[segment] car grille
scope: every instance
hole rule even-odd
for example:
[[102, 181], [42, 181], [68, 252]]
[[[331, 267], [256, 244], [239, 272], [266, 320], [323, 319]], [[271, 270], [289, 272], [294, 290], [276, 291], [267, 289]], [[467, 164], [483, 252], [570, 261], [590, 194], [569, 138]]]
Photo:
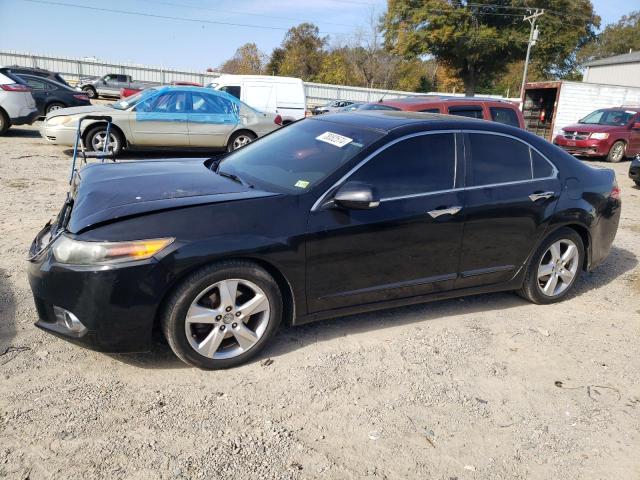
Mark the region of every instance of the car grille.
[[572, 140], [585, 140], [589, 138], [590, 133], [588, 132], [569, 131], [565, 131], [563, 136], [567, 139]]

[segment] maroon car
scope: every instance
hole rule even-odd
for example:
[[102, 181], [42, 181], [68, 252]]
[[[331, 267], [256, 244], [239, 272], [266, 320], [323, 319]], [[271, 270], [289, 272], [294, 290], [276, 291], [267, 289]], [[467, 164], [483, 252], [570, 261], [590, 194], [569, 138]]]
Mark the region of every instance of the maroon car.
[[618, 162], [627, 157], [632, 157], [640, 152], [640, 107], [628, 107], [609, 108], [596, 110], [574, 124], [563, 128], [560, 134], [555, 137], [554, 143], [573, 155], [593, 157], [605, 157], [608, 162]]

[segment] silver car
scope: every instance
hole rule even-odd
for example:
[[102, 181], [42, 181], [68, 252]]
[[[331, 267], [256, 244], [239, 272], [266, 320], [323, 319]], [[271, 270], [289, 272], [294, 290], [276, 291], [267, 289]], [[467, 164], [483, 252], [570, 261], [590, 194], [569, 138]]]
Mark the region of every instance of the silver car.
[[[41, 127], [41, 135], [51, 143], [72, 146], [75, 141], [79, 118], [88, 115], [106, 115], [112, 117], [112, 123], [108, 151], [117, 154], [124, 148], [131, 147], [141, 148], [150, 147], [190, 148], [233, 151], [280, 127], [282, 122], [279, 115], [260, 112], [248, 106], [227, 93], [199, 87], [159, 87], [145, 90], [133, 96], [112, 104], [60, 109], [50, 113]], [[81, 138], [87, 150], [103, 150], [106, 138], [106, 123], [99, 120], [83, 120]]]

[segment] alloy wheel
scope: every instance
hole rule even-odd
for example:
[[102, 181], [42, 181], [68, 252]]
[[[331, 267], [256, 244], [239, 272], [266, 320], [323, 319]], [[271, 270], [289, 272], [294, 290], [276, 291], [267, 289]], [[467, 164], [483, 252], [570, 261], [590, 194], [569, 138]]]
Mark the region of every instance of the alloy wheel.
[[[104, 150], [105, 143], [106, 137], [106, 130], [101, 130], [94, 134], [91, 140], [92, 149], [97, 152], [100, 152]], [[109, 143], [107, 147], [107, 152], [111, 153], [117, 148], [117, 144], [118, 140], [113, 133], [109, 133]]]
[[622, 143], [616, 143], [616, 145], [614, 145], [611, 157], [614, 162], [617, 162], [621, 160], [625, 152], [625, 145]]
[[247, 135], [239, 135], [238, 137], [234, 139], [232, 146], [233, 150], [236, 150], [252, 142], [252, 138]]
[[199, 354], [211, 359], [227, 359], [235, 357], [251, 349], [265, 333], [270, 319], [270, 301], [264, 291], [253, 282], [243, 279], [226, 279], [213, 284], [200, 293], [190, 305], [185, 318], [185, 333], [191, 347]]
[[566, 239], [562, 239], [551, 244], [540, 260], [537, 274], [538, 286], [543, 294], [550, 297], [554, 297], [563, 293], [573, 282], [579, 267], [579, 260], [580, 256], [578, 248], [572, 240]]

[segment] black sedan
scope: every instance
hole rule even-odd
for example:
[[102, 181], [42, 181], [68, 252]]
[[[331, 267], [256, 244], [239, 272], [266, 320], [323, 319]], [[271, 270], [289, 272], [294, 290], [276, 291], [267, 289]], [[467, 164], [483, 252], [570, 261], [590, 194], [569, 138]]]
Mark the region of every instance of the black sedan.
[[32, 93], [39, 111], [42, 117], [53, 111], [62, 108], [91, 105], [89, 97], [85, 93], [79, 92], [67, 86], [52, 80], [38, 76], [23, 74], [16, 74], [32, 88]]
[[30, 250], [29, 277], [42, 329], [99, 350], [115, 352], [148, 350], [153, 327], [161, 328], [175, 354], [190, 365], [214, 369], [238, 365], [261, 351], [281, 323], [297, 325], [330, 317], [471, 294], [511, 290], [540, 305], [558, 301], [569, 295], [583, 270], [591, 270], [606, 258], [616, 234], [622, 206], [613, 170], [592, 168], [531, 133], [492, 122], [411, 112], [332, 113], [294, 123], [220, 159], [96, 164], [83, 168], [58, 218], [38, 234]]
[[640, 154], [638, 154], [631, 162], [629, 170], [629, 176], [635, 183], [640, 188]]

